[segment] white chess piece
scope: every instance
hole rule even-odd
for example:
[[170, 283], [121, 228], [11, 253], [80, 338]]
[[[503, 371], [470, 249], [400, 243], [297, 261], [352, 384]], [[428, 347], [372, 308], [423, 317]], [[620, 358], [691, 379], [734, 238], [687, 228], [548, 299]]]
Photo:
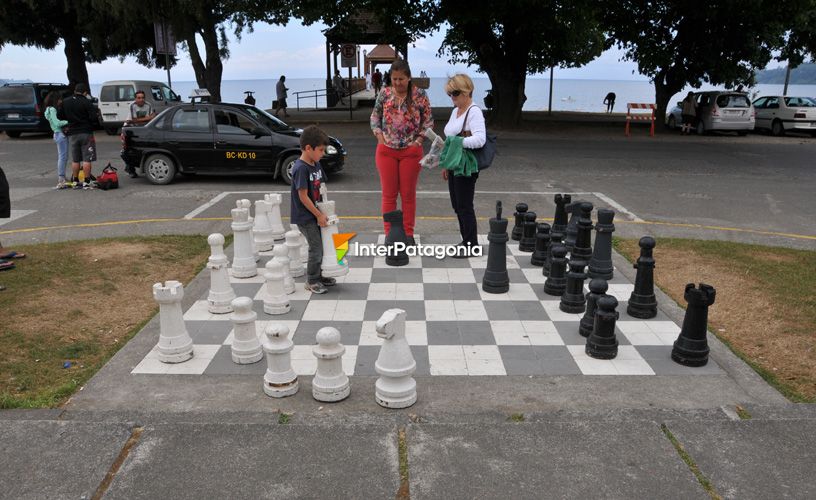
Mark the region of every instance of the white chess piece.
[[294, 346], [292, 340], [288, 337], [290, 329], [281, 323], [270, 322], [265, 329], [266, 340], [263, 345], [263, 349], [266, 354], [267, 364], [267, 370], [264, 376], [263, 390], [268, 396], [279, 398], [294, 395], [299, 390], [298, 379], [291, 365], [291, 352]]
[[247, 278], [257, 276], [257, 268], [256, 261], [252, 252], [252, 243], [250, 235], [250, 230], [253, 224], [248, 221], [248, 210], [243, 208], [236, 208], [231, 211], [233, 221], [231, 225], [234, 235], [234, 254], [232, 266], [232, 275], [237, 278]]
[[166, 281], [164, 285], [157, 283], [153, 285], [153, 295], [160, 307], [160, 337], [158, 343], [158, 359], [165, 363], [180, 363], [191, 359], [194, 354], [193, 343], [184, 323], [181, 304], [184, 294], [183, 287], [179, 281]]
[[286, 295], [284, 287], [284, 275], [281, 263], [273, 258], [265, 266], [266, 271], [264, 276], [266, 281], [265, 286], [266, 288], [263, 300], [264, 304], [264, 311], [268, 314], [277, 315], [286, 313], [290, 311], [290, 303]]
[[264, 200], [255, 200], [255, 214], [253, 230], [254, 240], [257, 250], [263, 252], [272, 250], [274, 243], [272, 235], [272, 230], [268, 214], [270, 208], [268, 203]]
[[340, 332], [334, 327], [323, 327], [316, 334], [317, 345], [313, 347], [313, 352], [317, 359], [317, 368], [312, 383], [312, 392], [314, 399], [324, 402], [335, 402], [347, 398], [350, 392], [350, 385], [348, 376], [342, 370], [342, 357], [345, 352], [345, 347], [340, 343], [341, 337]]
[[339, 219], [335, 213], [335, 201], [325, 201], [316, 203], [317, 207], [327, 218], [328, 222], [326, 226], [320, 228], [323, 248], [323, 259], [321, 265], [322, 276], [327, 277], [336, 277], [348, 275], [349, 270], [348, 262], [345, 257], [338, 263], [332, 235], [339, 233]]
[[229, 261], [223, 250], [225, 240], [224, 236], [218, 233], [213, 233], [208, 238], [208, 243], [211, 248], [211, 254], [208, 260], [207, 266], [210, 270], [210, 288], [208, 296], [208, 312], [215, 314], [222, 314], [232, 312], [232, 307], [231, 302], [236, 296], [229, 282], [228, 267]]
[[282, 222], [281, 213], [282, 196], [278, 193], [271, 193], [264, 196], [265, 201], [269, 204], [270, 209], [268, 213], [269, 221], [272, 232], [273, 241], [280, 241], [284, 240], [285, 234], [285, 229]]
[[288, 255], [290, 260], [290, 274], [293, 278], [304, 276], [306, 272], [306, 268], [301, 261], [300, 235], [299, 231], [291, 230], [285, 234], [285, 245], [288, 251]]
[[243, 208], [247, 210], [248, 216], [248, 222], [250, 223], [250, 227], [249, 232], [253, 257], [256, 263], [260, 260], [260, 255], [255, 243], [254, 232], [254, 219], [251, 214], [251, 209], [252, 205], [249, 199], [241, 199], [236, 201], [236, 208]]
[[375, 370], [380, 376], [375, 384], [375, 398], [377, 403], [386, 408], [405, 408], [415, 404], [417, 397], [416, 382], [412, 376], [416, 369], [416, 364], [409, 346], [405, 337], [405, 322], [406, 312], [401, 309], [388, 309], [376, 323], [377, 336], [384, 339], [375, 366]]
[[288, 253], [288, 248], [284, 245], [278, 244], [273, 249], [273, 259], [281, 265], [281, 270], [284, 276], [284, 290], [287, 295], [295, 292], [295, 283], [290, 273], [290, 269]]
[[237, 297], [232, 303], [234, 311], [230, 318], [233, 324], [233, 339], [231, 347], [231, 352], [232, 360], [238, 364], [250, 364], [259, 361], [263, 356], [263, 351], [258, 336], [255, 322], [257, 318], [257, 314], [252, 310], [253, 300], [248, 297]]
[[300, 259], [303, 264], [308, 264], [308, 257], [309, 247], [308, 242], [305, 236], [300, 230], [296, 224], [290, 224], [291, 229], [297, 231], [300, 236], [301, 246], [300, 251], [301, 249], [301, 254]]

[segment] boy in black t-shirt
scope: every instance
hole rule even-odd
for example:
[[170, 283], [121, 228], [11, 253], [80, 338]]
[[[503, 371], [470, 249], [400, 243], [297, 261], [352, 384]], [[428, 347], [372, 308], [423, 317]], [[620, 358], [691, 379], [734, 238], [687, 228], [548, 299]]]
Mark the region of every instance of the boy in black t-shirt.
[[321, 277], [321, 264], [323, 257], [323, 251], [320, 227], [327, 226], [327, 218], [316, 206], [316, 202], [321, 201], [320, 186], [326, 181], [326, 176], [319, 162], [325, 153], [325, 149], [329, 142], [328, 136], [316, 126], [309, 126], [304, 129], [300, 137], [301, 155], [294, 165], [292, 173], [291, 196], [291, 223], [296, 224], [306, 239], [309, 246], [306, 289], [317, 294], [327, 293], [326, 286], [334, 286], [336, 282], [335, 278]]

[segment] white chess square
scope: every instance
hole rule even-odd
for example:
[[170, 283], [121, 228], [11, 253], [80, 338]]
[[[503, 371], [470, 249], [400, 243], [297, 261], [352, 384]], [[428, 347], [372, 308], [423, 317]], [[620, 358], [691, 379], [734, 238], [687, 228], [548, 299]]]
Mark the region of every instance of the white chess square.
[[[347, 275], [336, 278], [338, 283], [370, 283], [373, 269], [371, 268], [360, 268], [350, 267]], [[351, 266], [353, 266], [353, 262], [352, 260]]]
[[395, 300], [424, 300], [424, 288], [423, 283], [395, 283], [396, 287]]
[[541, 303], [551, 321], [580, 321], [582, 314], [577, 314], [567, 313], [560, 310], [560, 300], [542, 300]]
[[313, 353], [313, 345], [294, 345], [290, 355], [291, 360], [316, 360], [316, 359]]
[[462, 349], [466, 360], [486, 360], [501, 361], [501, 354], [497, 345], [463, 345]]
[[530, 337], [525, 330], [521, 321], [513, 320], [515, 321], [491, 321], [491, 329], [497, 345], [531, 345]]
[[560, 345], [564, 345], [564, 341], [558, 333], [554, 324], [550, 321], [521, 321], [531, 345], [537, 346]]
[[628, 301], [634, 288], [634, 284], [609, 284], [607, 294], [613, 296], [619, 301]]
[[457, 376], [468, 375], [468, 371], [467, 362], [463, 359], [438, 359], [429, 361], [430, 374], [433, 376]]
[[426, 321], [406, 321], [406, 327], [405, 334], [408, 344], [414, 346], [428, 346], [427, 329]]
[[347, 349], [342, 358], [341, 365], [342, 363], [343, 372], [348, 376], [353, 375], [355, 370], [358, 347], [357, 345], [349, 345], [344, 347]]
[[449, 283], [449, 277], [446, 268], [422, 268], [422, 279], [423, 283]]
[[199, 375], [204, 372], [214, 356], [220, 348], [220, 345], [193, 344], [194, 354], [192, 358], [182, 363], [164, 363], [158, 360], [158, 346], [155, 346], [135, 368], [130, 372], [133, 374], [184, 374]]
[[529, 269], [531, 268], [526, 268], [521, 270], [530, 284], [538, 285], [542, 285], [546, 282], [547, 277], [543, 275], [543, 268], [537, 268]]
[[366, 300], [337, 300], [337, 306], [332, 317], [332, 321], [362, 321], [363, 319], [367, 302]]
[[368, 288], [368, 293], [367, 300], [396, 300], [396, 283], [371, 283]]
[[472, 269], [468, 268], [448, 268], [447, 271], [449, 283], [477, 283], [474, 275]]
[[646, 361], [642, 359], [616, 359], [611, 360], [617, 372], [617, 375], [655, 375], [655, 373]]
[[357, 345], [364, 346], [378, 346], [383, 344], [383, 340], [377, 336], [376, 327], [376, 321], [363, 321], [360, 338]]
[[432, 362], [436, 360], [466, 360], [462, 345], [428, 345], [429, 360]]
[[426, 321], [457, 321], [457, 315], [453, 300], [427, 300], [424, 302], [425, 308]]
[[302, 317], [302, 321], [329, 321], [333, 320], [338, 301], [336, 300], [320, 300], [318, 301], [310, 301], [307, 305]]
[[[208, 300], [199, 300], [194, 302], [188, 310], [184, 313], [183, 318], [186, 321], [209, 321], [215, 319], [213, 314], [208, 311]], [[229, 315], [217, 315], [220, 316], [228, 317]]]
[[453, 303], [455, 310], [455, 319], [458, 321], [488, 321], [488, 315], [481, 300], [454, 300]]
[[292, 368], [298, 376], [312, 376], [315, 374], [317, 366], [317, 361], [313, 355], [311, 359], [292, 359], [291, 364]]
[[468, 358], [466, 361], [468, 375], [473, 376], [503, 376], [507, 374], [501, 359], [496, 360], [490, 359], [474, 359]]

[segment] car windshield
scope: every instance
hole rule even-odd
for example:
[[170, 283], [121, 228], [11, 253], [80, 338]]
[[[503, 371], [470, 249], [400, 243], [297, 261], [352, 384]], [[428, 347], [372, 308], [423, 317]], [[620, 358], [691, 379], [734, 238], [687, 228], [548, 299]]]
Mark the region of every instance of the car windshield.
[[292, 128], [287, 124], [266, 112], [265, 111], [253, 106], [248, 106], [243, 108], [249, 115], [273, 131], [280, 131], [291, 130]]
[[784, 100], [786, 106], [791, 107], [816, 107], [816, 99], [811, 98], [807, 97], [785, 97]]
[[723, 108], [749, 108], [751, 104], [747, 97], [741, 94], [725, 94], [719, 96], [716, 101], [718, 107]]

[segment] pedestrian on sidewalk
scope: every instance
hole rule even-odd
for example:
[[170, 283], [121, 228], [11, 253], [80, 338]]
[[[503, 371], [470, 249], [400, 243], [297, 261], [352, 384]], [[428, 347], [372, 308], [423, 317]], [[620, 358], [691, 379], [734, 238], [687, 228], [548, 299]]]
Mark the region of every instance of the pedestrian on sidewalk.
[[[97, 158], [97, 152], [93, 130], [96, 119], [96, 111], [91, 102], [87, 97], [89, 93], [88, 85], [84, 83], [78, 83], [72, 96], [63, 101], [63, 108], [64, 118], [69, 122], [65, 132], [69, 140], [69, 149], [72, 159], [72, 182], [75, 183], [75, 188], [92, 189], [92, 164]], [[80, 164], [85, 177], [80, 184], [79, 180]]]
[[345, 104], [343, 97], [345, 93], [344, 82], [339, 70], [336, 70], [332, 82], [333, 88], [337, 97], [338, 97], [340, 104]]
[[377, 67], [372, 75], [372, 81], [375, 91], [375, 95], [379, 93], [382, 87], [383, 78], [382, 74]]
[[685, 135], [689, 135], [693, 129], [696, 129], [697, 105], [693, 92], [690, 91], [682, 102], [682, 112], [681, 110], [682, 123], [681, 134]]
[[[412, 84], [410, 67], [405, 60], [397, 59], [391, 66], [391, 86], [386, 86], [377, 96], [370, 120], [370, 125], [377, 142], [375, 160], [380, 179], [382, 194], [381, 213], [391, 212], [397, 208], [397, 197], [401, 197], [401, 208], [404, 214], [404, 227], [410, 242], [413, 243], [416, 208], [416, 188], [421, 167], [419, 162], [423, 154], [424, 131], [433, 127], [433, 121], [430, 102], [426, 93]], [[390, 228], [390, 224], [386, 222], [384, 226], [387, 235]]]
[[285, 118], [290, 116], [287, 111], [287, 104], [286, 100], [288, 95], [288, 89], [285, 85], [285, 75], [282, 75], [276, 85], [276, 93], [278, 105], [277, 109], [275, 111], [276, 116], [279, 116], [280, 111], [283, 110]]
[[63, 130], [68, 124], [68, 120], [60, 120], [58, 117], [58, 110], [62, 105], [62, 94], [56, 90], [52, 90], [47, 95], [44, 102], [46, 109], [44, 115], [48, 121], [53, 133], [53, 139], [57, 146], [58, 157], [57, 160], [57, 166], [58, 182], [55, 189], [65, 189], [68, 187], [65, 176], [66, 170], [68, 151], [68, 139]]

